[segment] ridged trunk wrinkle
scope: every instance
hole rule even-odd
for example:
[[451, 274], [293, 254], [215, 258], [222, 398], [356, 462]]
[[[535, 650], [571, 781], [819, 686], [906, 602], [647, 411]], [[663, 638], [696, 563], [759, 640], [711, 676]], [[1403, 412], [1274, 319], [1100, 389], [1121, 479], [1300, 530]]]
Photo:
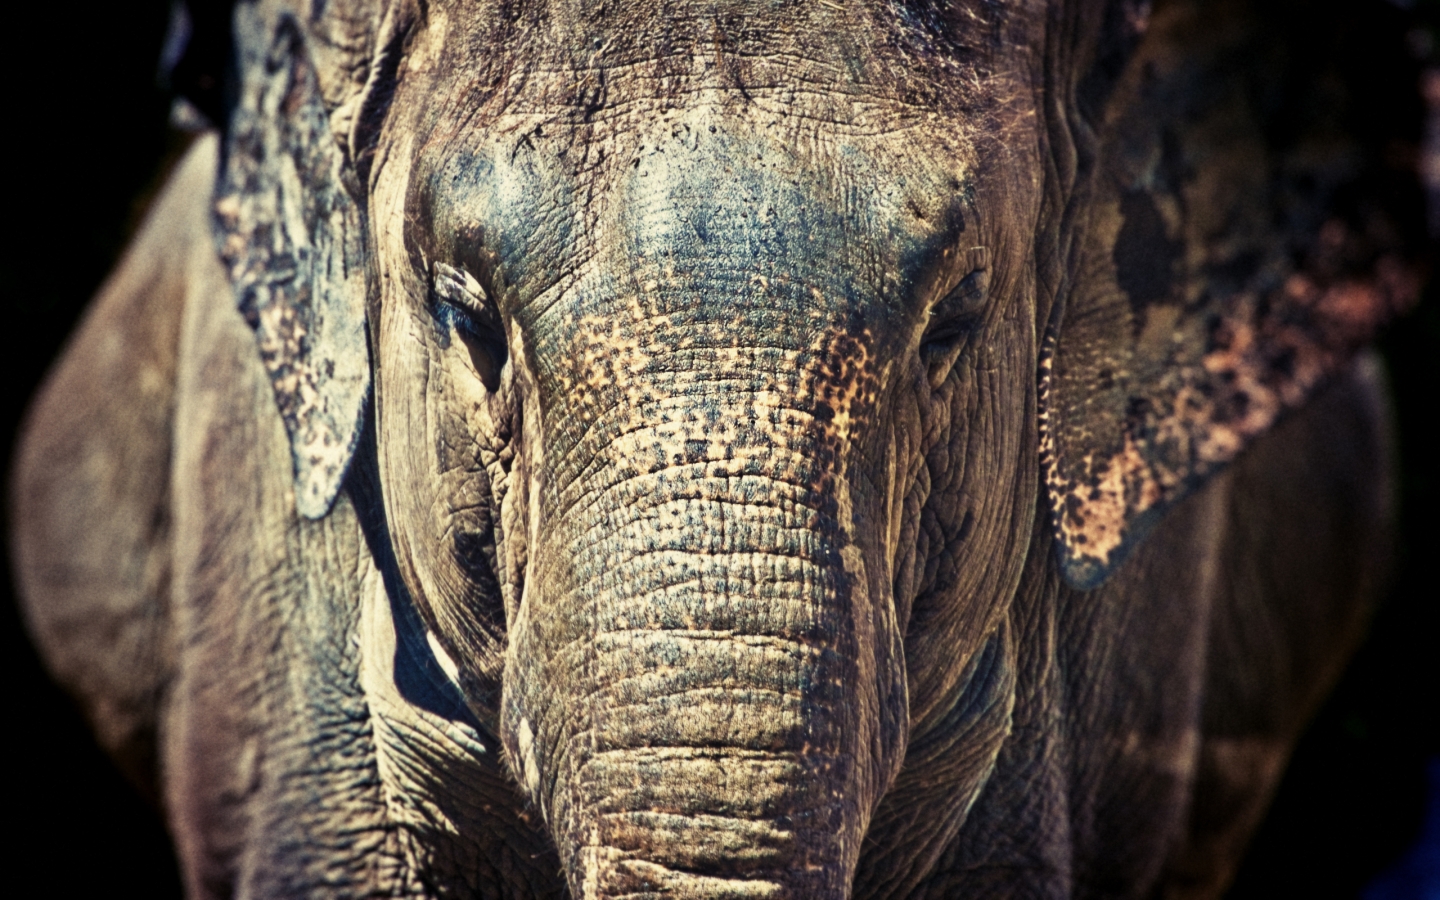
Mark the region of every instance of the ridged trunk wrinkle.
[[[520, 780], [545, 813], [578, 897], [847, 897], [868, 818], [898, 764], [897, 697], [903, 706], [890, 597], [865, 561], [884, 557], [854, 540], [855, 522], [835, 420], [754, 392], [736, 393], [722, 409], [708, 411], [682, 374], [651, 391], [624, 423], [598, 417], [568, 435], [574, 457], [587, 461], [573, 479], [552, 481], [541, 498], [542, 544], [512, 636], [504, 728]], [[706, 418], [727, 422], [728, 441], [708, 440]]]
[[545, 809], [578, 895], [588, 898], [655, 894], [682, 897], [842, 897], [847, 891], [871, 804], [868, 737], [876, 728], [874, 663], [857, 646], [855, 578], [842, 559], [846, 533], [816, 491], [784, 479], [687, 472], [683, 466], [654, 473], [644, 488], [623, 480], [571, 518], [565, 545], [541, 556], [558, 562], [538, 580], [557, 593], [542, 615], [516, 622], [516, 658], [537, 661], [508, 711], [523, 780]]

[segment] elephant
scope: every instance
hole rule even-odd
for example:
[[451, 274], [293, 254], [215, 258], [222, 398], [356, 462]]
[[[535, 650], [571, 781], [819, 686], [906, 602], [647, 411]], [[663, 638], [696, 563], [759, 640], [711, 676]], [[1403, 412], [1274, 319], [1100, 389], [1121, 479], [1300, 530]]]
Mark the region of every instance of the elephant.
[[12, 474], [12, 553], [30, 627], [53, 675], [79, 699], [101, 743], [135, 781], [161, 797], [189, 897], [780, 898], [1220, 896], [1307, 720], [1343, 668], [1386, 577], [1394, 518], [1392, 441], [1383, 368], [1366, 346], [1380, 326], [1416, 301], [1424, 277], [1411, 190], [1394, 190], [1382, 147], [1326, 111], [1354, 101], [1335, 66], [1288, 39], [1283, 4], [1118, 0], [577, 3], [572, 0], [240, 0], [211, 129], [197, 135], [32, 406]]

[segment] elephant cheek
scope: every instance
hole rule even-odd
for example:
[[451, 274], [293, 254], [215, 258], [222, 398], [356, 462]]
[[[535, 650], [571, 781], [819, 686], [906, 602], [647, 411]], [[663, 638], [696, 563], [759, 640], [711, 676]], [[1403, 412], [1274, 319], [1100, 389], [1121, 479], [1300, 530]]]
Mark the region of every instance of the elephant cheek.
[[427, 629], [457, 666], [460, 685], [470, 708], [488, 728], [497, 727], [505, 638], [502, 578], [506, 575], [498, 505], [505, 472], [485, 461], [497, 458], [509, 437], [501, 416], [491, 414], [484, 388], [470, 368], [463, 344], [443, 334], [429, 316], [415, 309], [425, 289], [412, 275], [395, 279], [396, 302], [385, 309], [380, 336], [395, 345], [377, 379], [377, 452], [388, 536], [403, 583]]
[[834, 514], [818, 512], [815, 492], [781, 478], [709, 478], [670, 472], [639, 479], [547, 530], [526, 598], [512, 630], [506, 669], [503, 732], [515, 775], [547, 817], [576, 897], [614, 897], [653, 892], [676, 897], [846, 897], [868, 819], [898, 765], [904, 692], [897, 655], [880, 633], [863, 564]]

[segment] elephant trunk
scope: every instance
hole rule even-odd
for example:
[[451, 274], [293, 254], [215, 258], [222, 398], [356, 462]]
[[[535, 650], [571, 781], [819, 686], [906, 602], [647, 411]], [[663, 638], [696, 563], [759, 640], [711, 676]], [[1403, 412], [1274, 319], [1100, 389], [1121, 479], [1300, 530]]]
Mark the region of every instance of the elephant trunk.
[[747, 453], [744, 440], [687, 449], [665, 425], [626, 431], [600, 455], [600, 473], [556, 492], [528, 596], [512, 632], [512, 664], [507, 667], [505, 732], [518, 775], [549, 821], [577, 898], [646, 896], [839, 898], [847, 895], [867, 822], [897, 763], [904, 688], [885, 681], [897, 668], [889, 635], [881, 635], [862, 556], [850, 542], [833, 454], [818, 453], [812, 414], [795, 410], [796, 434], [771, 436]]

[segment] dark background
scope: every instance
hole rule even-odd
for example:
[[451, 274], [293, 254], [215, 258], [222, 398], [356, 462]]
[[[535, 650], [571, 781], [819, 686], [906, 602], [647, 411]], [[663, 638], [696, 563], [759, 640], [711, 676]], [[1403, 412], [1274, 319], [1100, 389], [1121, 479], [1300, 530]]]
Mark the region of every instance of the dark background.
[[[10, 223], [0, 247], [0, 341], [9, 380], [0, 397], [0, 441], [6, 463], [25, 404], [83, 307], [118, 255], [166, 170], [183, 148], [184, 136], [166, 127], [170, 100], [156, 78], [169, 3], [146, 0], [123, 4], [26, 3], [6, 13], [11, 42], [4, 59], [4, 193]], [[1425, 761], [1440, 758], [1440, 593], [1430, 581], [1438, 565], [1436, 457], [1430, 421], [1440, 409], [1435, 372], [1440, 363], [1440, 307], [1433, 287], [1420, 309], [1391, 328], [1381, 343], [1394, 381], [1401, 444], [1403, 532], [1395, 587], [1373, 621], [1367, 641], [1302, 741], [1230, 896], [1234, 897], [1354, 897], [1417, 840], [1425, 799]], [[5, 665], [6, 763], [3, 793], [11, 837], [4, 842], [6, 893], [74, 897], [112, 894], [164, 898], [180, 895], [174, 862], [158, 813], [142, 801], [90, 741], [89, 732], [64, 694], [47, 680], [24, 634], [7, 581], [0, 578], [0, 657]], [[1415, 118], [1421, 65], [1440, 65], [1436, 36], [1440, 1], [1411, 7], [1370, 0], [1379, 26], [1347, 37], [1359, 66], [1414, 73], [1367, 101], [1365, 115], [1378, 119]], [[1322, 3], [1302, 27], [1314, 27], [1336, 3]], [[1419, 136], [1416, 120], [1400, 128]]]

